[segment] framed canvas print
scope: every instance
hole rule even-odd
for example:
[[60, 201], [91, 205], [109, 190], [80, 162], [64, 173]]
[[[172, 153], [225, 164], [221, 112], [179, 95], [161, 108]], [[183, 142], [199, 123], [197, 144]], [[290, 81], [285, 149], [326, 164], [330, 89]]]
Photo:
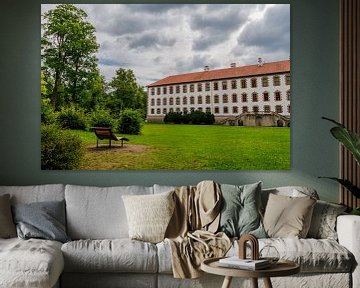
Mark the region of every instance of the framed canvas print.
[[41, 12], [41, 168], [45, 170], [281, 170], [290, 169], [290, 81], [291, 77], [290, 52], [290, 4], [61, 4], [42, 4]]

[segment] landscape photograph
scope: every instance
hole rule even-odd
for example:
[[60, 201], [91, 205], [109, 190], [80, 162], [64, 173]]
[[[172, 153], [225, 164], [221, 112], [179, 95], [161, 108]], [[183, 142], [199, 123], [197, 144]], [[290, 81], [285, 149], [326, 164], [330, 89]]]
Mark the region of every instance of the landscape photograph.
[[291, 168], [290, 137], [291, 125], [290, 4], [41, 4], [41, 11], [41, 156], [41, 170], [287, 170]]

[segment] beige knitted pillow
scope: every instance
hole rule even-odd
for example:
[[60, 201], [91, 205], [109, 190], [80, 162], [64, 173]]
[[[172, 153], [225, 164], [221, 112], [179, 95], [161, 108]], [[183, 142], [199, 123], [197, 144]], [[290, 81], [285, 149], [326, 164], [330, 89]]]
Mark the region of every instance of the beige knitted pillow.
[[129, 229], [129, 238], [154, 243], [160, 242], [164, 239], [164, 235], [174, 210], [175, 204], [173, 196], [174, 191], [152, 195], [126, 195], [122, 196], [126, 212]]

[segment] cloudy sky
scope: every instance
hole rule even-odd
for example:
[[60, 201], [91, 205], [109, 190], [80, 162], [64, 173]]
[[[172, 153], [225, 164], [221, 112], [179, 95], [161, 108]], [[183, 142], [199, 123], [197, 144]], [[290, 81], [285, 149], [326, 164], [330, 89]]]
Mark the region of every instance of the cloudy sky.
[[[290, 59], [290, 4], [281, 5], [277, 4], [268, 5], [248, 4], [100, 4], [89, 4], [83, 5], [75, 4], [88, 14], [88, 21], [92, 23], [96, 29], [96, 36], [100, 47], [98, 52], [99, 66], [101, 72], [108, 81], [115, 75], [115, 71], [119, 68], [133, 69], [137, 78], [138, 83], [145, 86], [169, 75], [201, 71], [206, 64], [212, 69], [229, 67], [230, 63], [236, 62], [237, 65], [255, 64], [259, 56], [266, 62]], [[43, 4], [41, 8], [42, 13], [56, 7], [56, 5]]]

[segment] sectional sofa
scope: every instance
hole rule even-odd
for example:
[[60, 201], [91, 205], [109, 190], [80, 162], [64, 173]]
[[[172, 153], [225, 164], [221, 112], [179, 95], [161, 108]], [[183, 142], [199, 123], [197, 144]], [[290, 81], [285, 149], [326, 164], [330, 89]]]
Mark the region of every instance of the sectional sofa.
[[[172, 274], [171, 257], [171, 250], [166, 240], [156, 244], [129, 239], [127, 218], [122, 195], [150, 195], [171, 191], [175, 187], [156, 185], [149, 187], [137, 186], [97, 187], [55, 184], [32, 186], [0, 186], [0, 195], [10, 194], [11, 205], [48, 201], [65, 201], [66, 223], [67, 236], [72, 240], [64, 243], [56, 241], [37, 239], [22, 240], [18, 238], [0, 239], [0, 288], [21, 287], [63, 287], [89, 288], [94, 287], [135, 287], [200, 287], [221, 287], [223, 277], [206, 274], [197, 279], [175, 279]], [[281, 277], [272, 279], [274, 287], [324, 287], [331, 288], [360, 287], [360, 271], [357, 265], [360, 260], [360, 217], [349, 215], [336, 215], [337, 239], [291, 238], [268, 238], [260, 239], [260, 246], [269, 245], [275, 246], [282, 258], [293, 260], [301, 265], [301, 273], [290, 277]], [[303, 187], [280, 187], [262, 190], [262, 205], [266, 207], [269, 194], [285, 195], [302, 198], [302, 194], [317, 197], [316, 191]], [[247, 279], [234, 279], [233, 287], [244, 287], [239, 285], [251, 285]], [[238, 250], [237, 243], [235, 240], [227, 255], [236, 255]], [[320, 225], [334, 225], [334, 223], [324, 223]], [[324, 213], [333, 213], [328, 208]], [[312, 221], [320, 221], [314, 217]]]

